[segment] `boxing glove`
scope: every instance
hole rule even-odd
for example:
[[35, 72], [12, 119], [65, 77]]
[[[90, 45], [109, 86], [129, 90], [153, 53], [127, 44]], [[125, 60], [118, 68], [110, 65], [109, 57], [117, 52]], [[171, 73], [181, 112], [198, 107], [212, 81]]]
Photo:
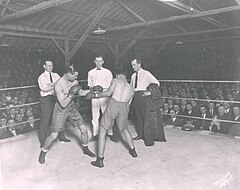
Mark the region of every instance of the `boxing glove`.
[[72, 99], [75, 95], [77, 95], [82, 88], [81, 89], [81, 85], [80, 87], [77, 83], [76, 85], [72, 86], [69, 91], [68, 96], [68, 97]]
[[92, 93], [90, 92], [86, 94], [85, 98], [89, 100], [90, 99], [100, 98], [99, 95], [99, 93]]
[[103, 91], [103, 87], [99, 85], [97, 85], [92, 88], [93, 92], [98, 93], [104, 92]]

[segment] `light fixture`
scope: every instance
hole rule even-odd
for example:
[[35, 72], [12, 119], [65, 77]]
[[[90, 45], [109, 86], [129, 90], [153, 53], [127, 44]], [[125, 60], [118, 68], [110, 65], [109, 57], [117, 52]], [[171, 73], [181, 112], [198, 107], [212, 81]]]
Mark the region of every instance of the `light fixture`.
[[177, 45], [182, 45], [184, 43], [180, 40], [179, 40], [177, 41], [176, 42]]
[[164, 2], [173, 2], [178, 0], [159, 0], [157, 1]]
[[0, 44], [0, 47], [8, 47], [9, 45], [5, 42], [4, 42]]
[[99, 25], [97, 29], [93, 31], [93, 33], [98, 35], [101, 34], [105, 33], [107, 31], [102, 29], [101, 28]]

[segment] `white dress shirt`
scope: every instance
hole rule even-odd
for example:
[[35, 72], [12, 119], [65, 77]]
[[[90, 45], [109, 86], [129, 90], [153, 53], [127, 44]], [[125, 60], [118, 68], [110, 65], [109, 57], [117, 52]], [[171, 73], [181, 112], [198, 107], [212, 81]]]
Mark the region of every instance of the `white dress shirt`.
[[[44, 97], [50, 95], [54, 95], [54, 90], [48, 91], [46, 93], [46, 89], [51, 82], [50, 77], [50, 73], [46, 71], [42, 73], [38, 78], [38, 84], [40, 89], [40, 93], [41, 97]], [[55, 73], [51, 72], [51, 74], [53, 82], [55, 82], [61, 77], [56, 73]]]
[[110, 70], [107, 69], [102, 67], [99, 71], [96, 67], [88, 72], [88, 86], [91, 87], [98, 85], [102, 86], [105, 89], [109, 88], [112, 80], [113, 78], [113, 76]]
[[[158, 84], [159, 85], [160, 85], [159, 81], [148, 71], [141, 68], [138, 72], [138, 75], [137, 88], [135, 88], [135, 91], [145, 91], [149, 84], [154, 83]], [[133, 87], [135, 86], [135, 82], [136, 74], [135, 72], [131, 77], [131, 81], [130, 83]]]

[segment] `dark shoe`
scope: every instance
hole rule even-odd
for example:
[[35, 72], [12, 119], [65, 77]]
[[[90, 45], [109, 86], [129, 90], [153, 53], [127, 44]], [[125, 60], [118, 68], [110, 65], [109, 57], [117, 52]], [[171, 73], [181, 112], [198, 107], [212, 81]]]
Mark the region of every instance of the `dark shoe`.
[[139, 136], [137, 136], [132, 139], [134, 140], [139, 140], [144, 138], [140, 136]]
[[92, 142], [92, 141], [96, 141], [98, 137], [97, 135], [95, 136], [91, 136], [93, 137], [89, 140]]
[[108, 135], [111, 141], [115, 142], [119, 142], [118, 141], [114, 135]]
[[130, 155], [135, 158], [136, 156], [137, 158], [137, 152], [136, 154], [135, 148], [131, 149], [130, 148], [129, 153]]
[[155, 140], [153, 141], [162, 142], [167, 142], [166, 139], [161, 140], [163, 139], [157, 139], [159, 140]]
[[44, 164], [45, 162], [45, 157], [47, 152], [41, 151], [41, 152], [39, 156], [39, 162], [40, 164]]
[[70, 140], [65, 137], [63, 137], [59, 138], [59, 141], [62, 142], [71, 142], [71, 140]]
[[95, 157], [96, 155], [87, 148], [89, 147], [83, 147], [83, 153], [91, 157]]
[[91, 163], [93, 166], [101, 168], [104, 167], [103, 160], [104, 158], [97, 157], [96, 161], [91, 162]]

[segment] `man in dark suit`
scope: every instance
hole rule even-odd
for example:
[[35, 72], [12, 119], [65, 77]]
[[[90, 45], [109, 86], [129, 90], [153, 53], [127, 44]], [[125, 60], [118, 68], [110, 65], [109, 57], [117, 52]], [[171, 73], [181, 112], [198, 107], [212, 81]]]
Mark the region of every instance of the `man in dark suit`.
[[166, 125], [173, 125], [175, 127], [182, 127], [183, 125], [183, 118], [182, 120], [179, 116], [178, 118], [177, 115], [174, 109], [172, 109], [169, 111], [170, 117], [166, 122]]
[[[210, 122], [210, 120], [208, 120], [207, 119], [209, 119], [209, 116], [207, 114], [207, 109], [205, 105], [201, 105], [199, 109], [200, 109], [200, 114], [197, 116], [203, 119], [200, 119], [196, 120], [195, 125], [195, 129], [199, 130], [201, 129], [205, 130], [209, 130]], [[206, 120], [204, 119], [206, 118]]]
[[23, 131], [23, 133], [28, 133], [33, 131], [37, 129], [35, 128], [37, 128], [35, 124], [34, 117], [33, 116], [29, 116], [27, 120], [28, 122], [24, 128]]
[[5, 129], [1, 134], [0, 139], [5, 139], [11, 137], [16, 136], [22, 133], [15, 127], [15, 120], [13, 119], [9, 119], [7, 122], [7, 128], [5, 128]]
[[[234, 124], [231, 125], [233, 126], [231, 126], [228, 133], [229, 135], [234, 137], [235, 136], [240, 136], [240, 123], [236, 124], [238, 123]], [[233, 119], [231, 120], [238, 122], [240, 122], [240, 110], [239, 105], [235, 104], [234, 106], [233, 104]]]
[[208, 105], [208, 109], [207, 114], [209, 118], [213, 118], [214, 115], [217, 115], [217, 110], [214, 102], [209, 102]]

